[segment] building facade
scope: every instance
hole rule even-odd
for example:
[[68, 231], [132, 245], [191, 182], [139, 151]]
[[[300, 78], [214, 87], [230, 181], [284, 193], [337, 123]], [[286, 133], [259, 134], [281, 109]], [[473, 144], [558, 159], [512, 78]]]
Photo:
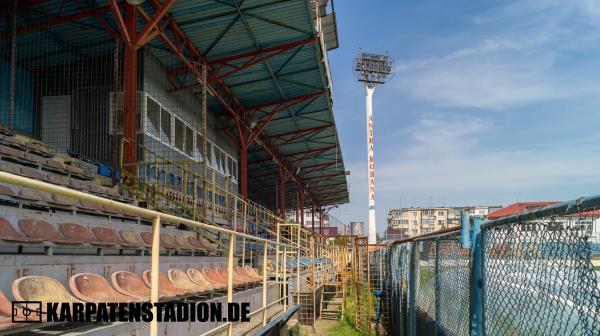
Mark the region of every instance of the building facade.
[[410, 208], [390, 209], [388, 213], [388, 228], [392, 228], [397, 233], [404, 236], [414, 236], [432, 232], [454, 226], [460, 225], [460, 209], [447, 207], [434, 207], [430, 208]]

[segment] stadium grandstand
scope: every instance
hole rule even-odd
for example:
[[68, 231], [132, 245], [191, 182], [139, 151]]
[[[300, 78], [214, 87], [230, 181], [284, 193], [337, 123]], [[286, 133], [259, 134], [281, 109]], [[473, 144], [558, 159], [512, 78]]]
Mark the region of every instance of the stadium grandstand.
[[[303, 226], [306, 209], [323, 219], [324, 209], [348, 202], [349, 194], [333, 110], [332, 85], [327, 53], [338, 46], [333, 0], [1, 0], [0, 9], [0, 270], [0, 334], [107, 335], [154, 335], [273, 334], [295, 315], [303, 324], [312, 324], [323, 309], [323, 288], [333, 282], [337, 289], [341, 272], [346, 272], [346, 250], [321, 233], [333, 231]], [[52, 322], [42, 308], [39, 322], [14, 313], [26, 303], [14, 301], [49, 303], [232, 303], [249, 303], [250, 321], [166, 322], [144, 321], [101, 323], [97, 321]], [[296, 212], [296, 220], [284, 219], [289, 210]], [[162, 306], [153, 306], [154, 315]]]

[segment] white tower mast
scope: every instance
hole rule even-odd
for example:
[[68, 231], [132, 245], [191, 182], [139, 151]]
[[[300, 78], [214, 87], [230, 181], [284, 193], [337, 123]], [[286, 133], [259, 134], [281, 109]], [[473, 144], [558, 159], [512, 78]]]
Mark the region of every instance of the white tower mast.
[[373, 123], [372, 98], [376, 85], [385, 83], [393, 74], [393, 60], [387, 55], [378, 55], [365, 53], [361, 53], [356, 58], [354, 64], [354, 72], [360, 82], [364, 82], [366, 93], [366, 114], [367, 136], [368, 164], [368, 182], [369, 188], [368, 199], [368, 240], [369, 244], [376, 244], [376, 225], [375, 202], [375, 183], [374, 160], [374, 138]]

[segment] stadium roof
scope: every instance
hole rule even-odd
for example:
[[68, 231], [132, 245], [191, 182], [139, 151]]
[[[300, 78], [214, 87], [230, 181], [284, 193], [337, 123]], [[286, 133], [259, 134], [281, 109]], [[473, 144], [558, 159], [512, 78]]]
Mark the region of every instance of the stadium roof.
[[[299, 180], [321, 206], [346, 203], [349, 199], [345, 169], [334, 118], [331, 83], [326, 53], [327, 48], [337, 48], [337, 34], [332, 4], [325, 0], [318, 1], [321, 13], [317, 19], [311, 0], [167, 0], [161, 4], [171, 3], [166, 14], [155, 26], [162, 29], [166, 37], [173, 38], [175, 34], [169, 29], [174, 22], [214, 70], [210, 74], [218, 78], [218, 82], [209, 82], [214, 88], [208, 103], [209, 108], [219, 116], [220, 132], [235, 141], [238, 137], [231, 110], [224, 106], [223, 99], [214, 93], [226, 89], [230, 94], [225, 101], [237, 100], [242, 106], [243, 117], [258, 135], [250, 144], [248, 151], [248, 175], [250, 198], [268, 203], [273, 202], [280, 164], [286, 163], [287, 175], [294, 175], [287, 183], [287, 207], [295, 207], [297, 185]], [[108, 26], [113, 32], [119, 32], [119, 23], [111, 11], [110, 0], [91, 1], [31, 0], [18, 2], [20, 13], [27, 13], [28, 27], [19, 27], [19, 31], [28, 32], [18, 43], [27, 43], [27, 39], [35, 40], [35, 34], [47, 34], [51, 29], [52, 38], [48, 45], [37, 49], [47, 55], [61, 51], [60, 41], [78, 48], [76, 57], [86, 57], [86, 43], [94, 38], [104, 41], [108, 53], [114, 44], [114, 39], [106, 33]], [[195, 81], [187, 82], [189, 77], [173, 68], [174, 91], [180, 89], [200, 90]], [[159, 57], [161, 53], [172, 52], [162, 35], [157, 32], [148, 44]], [[153, 16], [160, 1], [147, 0], [139, 8]], [[138, 30], [142, 31], [149, 21], [145, 14], [137, 17]], [[3, 35], [9, 34], [8, 23], [4, 22], [0, 27]], [[93, 52], [103, 52], [99, 42], [94, 42]], [[322, 35], [317, 31], [315, 22], [322, 22]], [[0, 13], [11, 10], [11, 6], [0, 6]], [[124, 1], [116, 1], [116, 6], [123, 7]], [[27, 57], [36, 57], [30, 49]], [[90, 28], [96, 35], [90, 36]], [[169, 68], [175, 64], [164, 64]]]

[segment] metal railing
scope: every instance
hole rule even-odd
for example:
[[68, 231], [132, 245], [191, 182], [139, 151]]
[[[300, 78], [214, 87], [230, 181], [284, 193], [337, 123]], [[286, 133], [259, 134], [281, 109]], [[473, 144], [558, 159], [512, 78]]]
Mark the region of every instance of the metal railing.
[[[389, 248], [389, 295], [391, 299], [389, 318], [393, 327], [388, 331], [393, 335], [600, 335], [600, 290], [597, 273], [592, 262], [592, 245], [588, 240], [592, 233], [589, 226], [600, 225], [600, 196], [594, 196], [490, 221], [463, 213], [461, 227], [394, 242]], [[382, 254], [373, 253], [372, 259]]]
[[[249, 314], [252, 316], [262, 312], [262, 326], [267, 324], [267, 309], [276, 304], [281, 303], [285, 312], [288, 308], [288, 303], [290, 299], [287, 286], [289, 278], [296, 278], [296, 286], [300, 287], [301, 265], [300, 260], [309, 258], [313, 266], [314, 260], [324, 258], [334, 262], [334, 258], [336, 246], [331, 244], [327, 240], [296, 224], [289, 224], [278, 223], [276, 240], [267, 239], [180, 217], [92, 195], [71, 189], [0, 171], [0, 183], [14, 185], [39, 191], [46, 192], [102, 206], [115, 210], [122, 211], [148, 219], [152, 219], [151, 276], [151, 303], [158, 303], [159, 291], [160, 237], [161, 221], [183, 225], [193, 229], [201, 229], [222, 234], [227, 236], [227, 269], [228, 273], [227, 286], [227, 302], [233, 302], [234, 281], [233, 276], [237, 262], [235, 257], [239, 250], [245, 251], [245, 244], [238, 248], [236, 242], [241, 239], [262, 245], [260, 268], [262, 268], [262, 306]], [[279, 297], [271, 302], [267, 302], [267, 290], [268, 284], [276, 284], [279, 288]], [[227, 334], [232, 335], [233, 322], [225, 322], [214, 329], [202, 334], [207, 335], [213, 334], [227, 328]], [[151, 322], [150, 335], [157, 335], [158, 329], [156, 318]], [[292, 239], [280, 239], [282, 234], [281, 228], [285, 228], [286, 232]], [[288, 265], [288, 260], [295, 260], [295, 268]], [[268, 265], [273, 265], [271, 271]], [[155, 317], [156, 311], [152, 310]], [[315, 245], [319, 246], [316, 250]]]

